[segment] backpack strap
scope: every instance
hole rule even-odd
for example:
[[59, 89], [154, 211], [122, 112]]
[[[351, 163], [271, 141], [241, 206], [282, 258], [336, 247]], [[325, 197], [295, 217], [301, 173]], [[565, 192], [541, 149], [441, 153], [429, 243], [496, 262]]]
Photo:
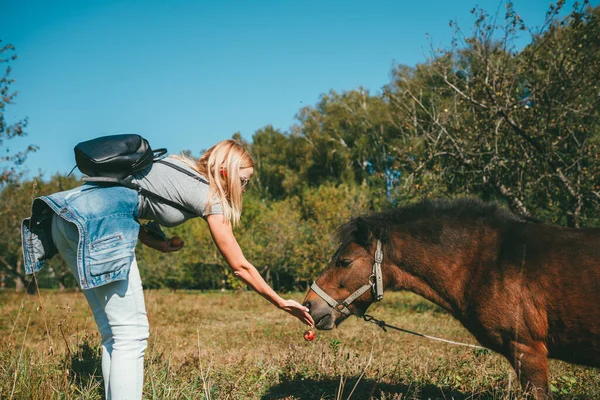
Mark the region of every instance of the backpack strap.
[[155, 163], [160, 163], [166, 165], [179, 171], [203, 183], [208, 185], [209, 183], [208, 181], [199, 175], [191, 172], [181, 167], [162, 159], [159, 160], [155, 161]]

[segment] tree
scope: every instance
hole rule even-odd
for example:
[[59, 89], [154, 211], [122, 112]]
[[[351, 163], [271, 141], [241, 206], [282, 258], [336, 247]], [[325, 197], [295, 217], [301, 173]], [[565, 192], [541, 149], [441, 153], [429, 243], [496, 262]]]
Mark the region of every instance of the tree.
[[[411, 187], [427, 187], [434, 182], [437, 189], [452, 195], [470, 193], [486, 199], [502, 199], [515, 211], [524, 215], [533, 214], [577, 228], [584, 222], [592, 224], [600, 205], [599, 184], [594, 177], [600, 175], [598, 156], [600, 152], [600, 92], [597, 87], [600, 77], [600, 10], [576, 4], [568, 18], [558, 19], [563, 1], [548, 10], [546, 23], [538, 33], [529, 30], [509, 2], [502, 27], [481, 9], [472, 10], [477, 16], [473, 36], [465, 38], [458, 27], [450, 49], [435, 51], [432, 61], [416, 68], [397, 67], [393, 81], [384, 91], [397, 122], [412, 145], [399, 151], [397, 157], [407, 172], [405, 182]], [[534, 41], [523, 50], [517, 51], [514, 44], [519, 32], [531, 32]]]
[[264, 197], [275, 199], [281, 199], [288, 195], [291, 188], [297, 181], [298, 168], [294, 168], [293, 162], [293, 153], [298, 152], [298, 148], [294, 149], [294, 140], [287, 135], [275, 129], [271, 126], [266, 126], [256, 132], [253, 136], [252, 144], [250, 150], [255, 163], [256, 183], [257, 190]]
[[14, 103], [15, 98], [18, 94], [17, 90], [12, 92], [11, 85], [16, 81], [10, 77], [11, 69], [10, 63], [17, 59], [15, 52], [14, 46], [10, 44], [3, 45], [0, 39], [0, 69], [2, 64], [6, 64], [6, 68], [0, 79], [0, 149], [1, 153], [0, 158], [0, 186], [10, 182], [14, 182], [21, 176], [17, 168], [24, 163], [28, 154], [38, 148], [34, 145], [29, 145], [24, 151], [17, 151], [11, 150], [6, 142], [17, 137], [22, 137], [27, 134], [24, 130], [27, 125], [27, 118], [18, 121], [10, 124], [5, 120], [5, 107]]
[[324, 183], [362, 183], [366, 181], [373, 181], [373, 177], [381, 177], [388, 163], [389, 149], [398, 143], [398, 138], [394, 131], [388, 106], [381, 97], [370, 95], [365, 89], [353, 90], [339, 94], [333, 90], [322, 96], [316, 107], [306, 107], [300, 110], [297, 116], [299, 123], [292, 131], [292, 135], [301, 138], [306, 141], [309, 154], [304, 174], [307, 181], [314, 187]]

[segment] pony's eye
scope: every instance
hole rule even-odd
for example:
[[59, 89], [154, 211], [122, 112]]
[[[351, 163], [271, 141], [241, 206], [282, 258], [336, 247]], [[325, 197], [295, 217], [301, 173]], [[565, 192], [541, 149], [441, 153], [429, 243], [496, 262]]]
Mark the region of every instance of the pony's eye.
[[342, 259], [338, 260], [338, 265], [341, 267], [348, 267], [351, 263], [353, 261], [346, 259]]

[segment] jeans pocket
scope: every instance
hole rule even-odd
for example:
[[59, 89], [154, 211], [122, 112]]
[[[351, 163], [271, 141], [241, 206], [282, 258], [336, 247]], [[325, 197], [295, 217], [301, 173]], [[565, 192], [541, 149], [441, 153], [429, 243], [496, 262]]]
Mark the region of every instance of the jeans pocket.
[[128, 268], [134, 258], [134, 253], [135, 243], [129, 243], [125, 241], [122, 234], [114, 234], [98, 239], [91, 243], [89, 255], [89, 270], [91, 275], [97, 276], [121, 270], [123, 268]]
[[123, 236], [121, 233], [101, 238], [91, 243], [91, 252], [97, 253], [102, 251], [104, 249], [109, 249], [116, 246], [119, 246], [123, 240]]
[[97, 263], [93, 263], [89, 265], [89, 271], [92, 276], [100, 276], [119, 271], [123, 269], [129, 269], [134, 259], [133, 255], [126, 253], [121, 253], [117, 258], [105, 259], [103, 258], [101, 262]]

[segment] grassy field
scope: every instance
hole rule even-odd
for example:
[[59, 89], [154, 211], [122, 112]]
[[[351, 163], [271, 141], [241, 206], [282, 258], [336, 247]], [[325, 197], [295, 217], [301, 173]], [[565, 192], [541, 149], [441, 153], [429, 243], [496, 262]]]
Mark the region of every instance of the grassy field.
[[[151, 333], [146, 359], [144, 399], [287, 399], [515, 399], [524, 398], [511, 367], [502, 357], [489, 351], [449, 345], [394, 331], [385, 332], [373, 325], [353, 317], [334, 331], [318, 332], [314, 342], [305, 342], [302, 337], [304, 327], [298, 322], [270, 305], [253, 292], [203, 293], [148, 291], [146, 297]], [[0, 399], [102, 399], [103, 395], [100, 367], [99, 334], [81, 293], [42, 292], [40, 297], [0, 291]], [[370, 313], [392, 324], [431, 335], [475, 344], [469, 333], [451, 317], [424, 299], [408, 293], [387, 293], [384, 301], [371, 307]], [[600, 371], [551, 360], [550, 377], [557, 399], [600, 399]], [[300, 301], [304, 294], [297, 293], [289, 296]]]

